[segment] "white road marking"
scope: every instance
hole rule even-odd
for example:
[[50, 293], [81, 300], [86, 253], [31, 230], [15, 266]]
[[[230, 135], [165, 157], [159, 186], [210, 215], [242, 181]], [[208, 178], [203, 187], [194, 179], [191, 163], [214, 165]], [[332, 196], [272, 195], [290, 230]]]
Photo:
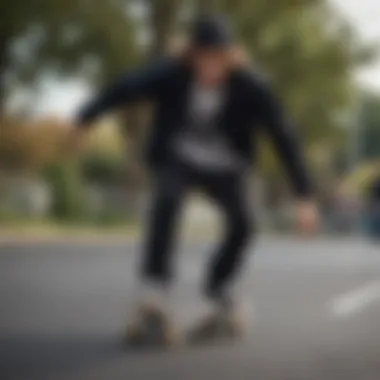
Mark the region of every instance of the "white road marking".
[[332, 315], [336, 318], [340, 318], [341, 319], [350, 317], [359, 313], [376, 302], [380, 300], [380, 280], [372, 282], [366, 284], [349, 292], [332, 299], [329, 304], [329, 310]]

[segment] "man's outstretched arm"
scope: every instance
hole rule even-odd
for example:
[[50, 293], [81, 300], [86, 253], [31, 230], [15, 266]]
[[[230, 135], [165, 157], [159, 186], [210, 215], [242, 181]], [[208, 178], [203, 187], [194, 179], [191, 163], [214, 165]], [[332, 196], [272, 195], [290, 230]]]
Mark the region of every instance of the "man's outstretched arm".
[[80, 128], [84, 128], [89, 125], [99, 117], [128, 103], [145, 98], [152, 99], [158, 94], [162, 85], [165, 81], [168, 72], [170, 72], [172, 63], [168, 60], [163, 59], [153, 63], [144, 68], [129, 72], [108, 86], [98, 94], [87, 104], [79, 111], [76, 119], [76, 123]]

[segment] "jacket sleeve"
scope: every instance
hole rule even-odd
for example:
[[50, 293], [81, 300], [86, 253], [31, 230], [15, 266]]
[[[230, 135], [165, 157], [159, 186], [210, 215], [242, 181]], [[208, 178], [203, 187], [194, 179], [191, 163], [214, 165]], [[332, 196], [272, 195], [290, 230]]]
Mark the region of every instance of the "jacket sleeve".
[[284, 113], [282, 106], [265, 81], [259, 81], [256, 85], [256, 98], [259, 104], [260, 121], [274, 144], [275, 148], [281, 159], [293, 184], [297, 196], [302, 197], [307, 197], [312, 195], [314, 190], [310, 174], [306, 163], [306, 159], [301, 144], [294, 127]]
[[99, 117], [125, 104], [144, 98], [153, 98], [158, 95], [167, 76], [171, 71], [171, 63], [164, 59], [161, 61], [154, 62], [144, 68], [129, 72], [119, 78], [114, 82], [101, 91], [90, 102], [86, 104], [79, 111], [76, 117], [76, 123], [79, 128], [84, 128]]

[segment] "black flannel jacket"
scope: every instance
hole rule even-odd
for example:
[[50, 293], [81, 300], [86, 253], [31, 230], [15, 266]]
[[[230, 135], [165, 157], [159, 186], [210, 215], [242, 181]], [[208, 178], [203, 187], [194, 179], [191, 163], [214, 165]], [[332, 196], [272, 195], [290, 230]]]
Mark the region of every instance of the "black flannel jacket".
[[[227, 138], [231, 146], [242, 158], [251, 163], [255, 161], [257, 136], [263, 131], [267, 133], [274, 143], [276, 149], [291, 179], [298, 196], [309, 196], [312, 191], [312, 187], [302, 150], [293, 126], [286, 117], [279, 102], [264, 79], [248, 69], [240, 69], [231, 72], [227, 85], [227, 98], [225, 106], [219, 116], [218, 128]], [[171, 139], [185, 122], [186, 114], [187, 100], [192, 79], [192, 73], [188, 66], [176, 58], [164, 58], [135, 71], [131, 71], [103, 90], [91, 101], [80, 110], [77, 121], [79, 126], [86, 126], [102, 114], [129, 103], [145, 99], [153, 101], [155, 109], [152, 132], [148, 144], [148, 161], [156, 167], [165, 162], [168, 156]]]

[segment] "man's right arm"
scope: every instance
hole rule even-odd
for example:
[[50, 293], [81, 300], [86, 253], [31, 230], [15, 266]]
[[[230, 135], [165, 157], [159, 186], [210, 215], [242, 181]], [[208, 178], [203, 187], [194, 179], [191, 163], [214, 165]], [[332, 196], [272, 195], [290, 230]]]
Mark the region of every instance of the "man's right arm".
[[154, 99], [159, 93], [173, 67], [173, 62], [168, 58], [153, 63], [142, 69], [129, 72], [104, 89], [79, 111], [76, 119], [76, 123], [79, 128], [85, 128], [102, 115], [118, 108], [127, 103], [146, 98], [149, 99]]

